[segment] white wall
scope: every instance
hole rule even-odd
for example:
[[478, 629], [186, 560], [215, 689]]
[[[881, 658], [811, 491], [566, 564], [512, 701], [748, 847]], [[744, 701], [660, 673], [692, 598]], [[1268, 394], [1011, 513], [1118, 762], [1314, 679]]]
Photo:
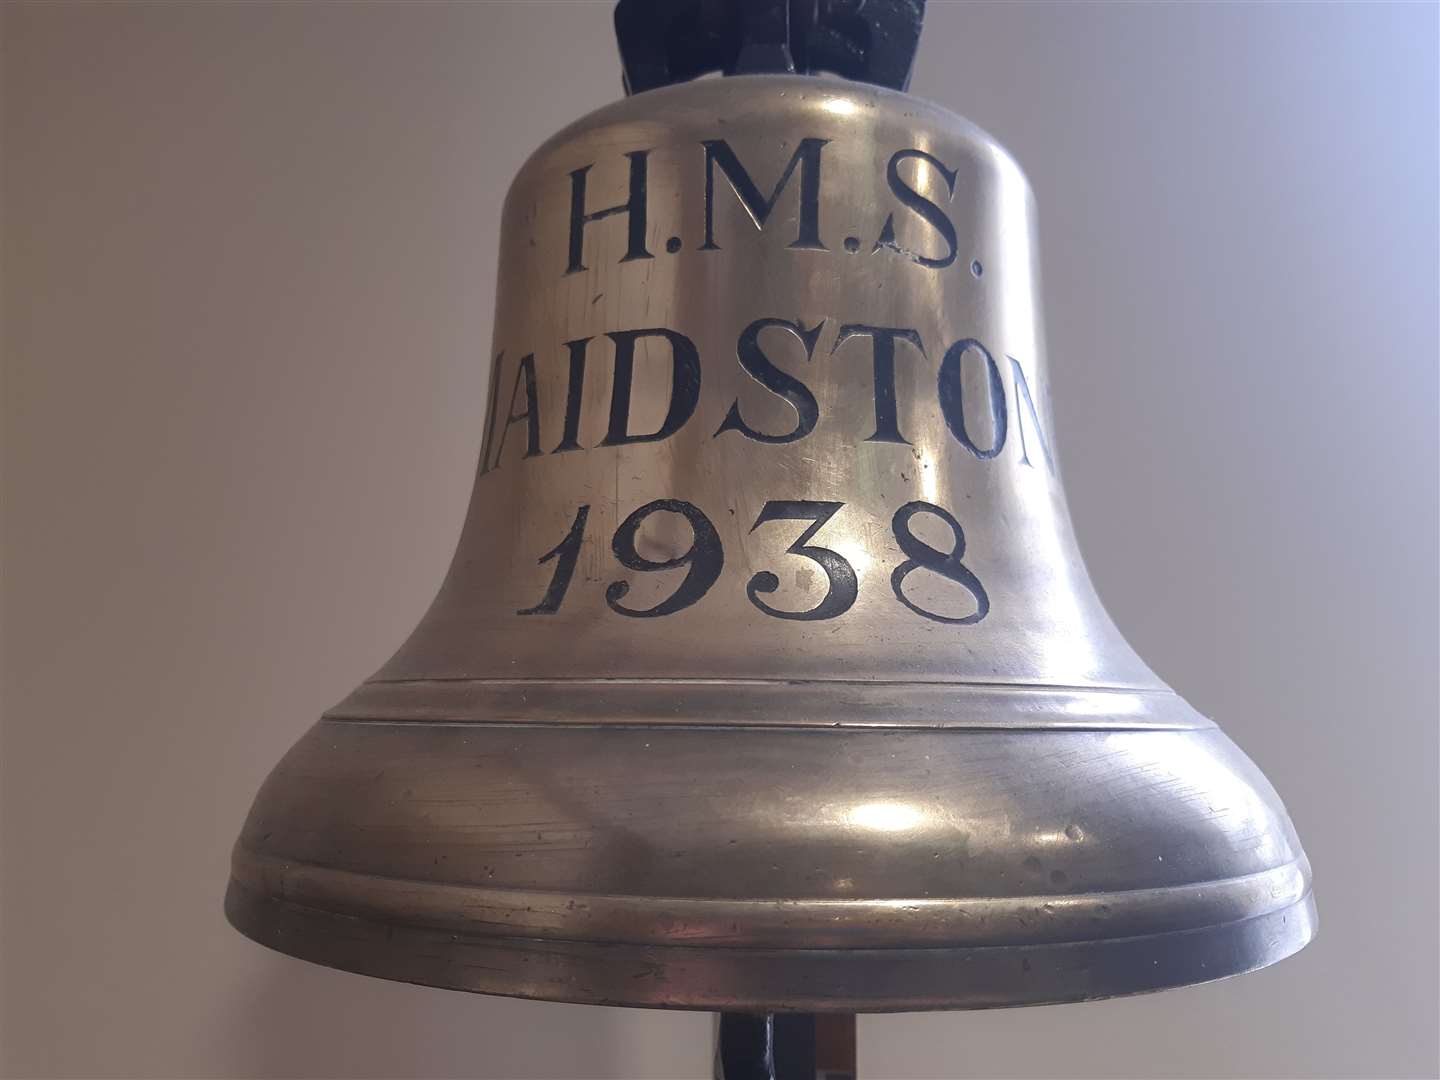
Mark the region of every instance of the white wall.
[[[16, 1076], [256, 1076], [704, 1077], [710, 1064], [708, 1017], [515, 1002], [394, 985], [317, 968], [261, 950], [228, 929], [219, 911], [230, 843], [264, 773], [314, 717], [384, 660], [426, 606], [453, 549], [481, 435], [500, 199], [511, 172], [539, 140], [620, 89], [606, 3], [296, 4], [11, 4], [4, 6], [4, 395], [3, 1063]], [[1293, 961], [1226, 983], [1111, 1003], [978, 1014], [865, 1017], [859, 1028], [863, 1076], [1436, 1076], [1437, 1061], [1437, 7], [1428, 6], [933, 4], [913, 89], [975, 119], [1017, 153], [1040, 198], [1057, 424], [1080, 538], [1108, 607], [1149, 663], [1249, 750], [1286, 798], [1316, 869], [1322, 936]]]

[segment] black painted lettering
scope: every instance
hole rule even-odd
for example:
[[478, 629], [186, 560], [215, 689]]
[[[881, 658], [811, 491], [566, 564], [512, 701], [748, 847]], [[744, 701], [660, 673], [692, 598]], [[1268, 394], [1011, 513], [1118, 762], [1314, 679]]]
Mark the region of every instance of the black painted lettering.
[[496, 356], [492, 365], [484, 430], [482, 440], [479, 475], [484, 475], [491, 470], [490, 457], [494, 435], [494, 427], [498, 405], [498, 398], [501, 368], [504, 355], [503, 350]]
[[889, 248], [925, 267], [937, 269], [951, 265], [956, 258], [958, 242], [954, 225], [942, 209], [905, 182], [899, 172], [899, 163], [911, 159], [924, 162], [939, 172], [945, 183], [949, 195], [953, 197], [957, 172], [949, 169], [935, 157], [921, 150], [907, 149], [893, 154], [887, 166], [887, 181], [891, 190], [903, 205], [914, 212], [936, 231], [946, 243], [946, 253], [938, 258], [927, 256], [902, 246], [896, 239], [893, 213], [887, 216], [875, 249]]
[[881, 327], [858, 324], [847, 324], [842, 327], [831, 355], [850, 338], [859, 336], [870, 337], [873, 343], [873, 381], [876, 431], [865, 440], [909, 444], [899, 431], [895, 381], [895, 344], [897, 340], [909, 342], [924, 358], [925, 354], [920, 337], [914, 329]]
[[707, 140], [703, 142], [705, 153], [705, 241], [700, 250], [719, 250], [714, 238], [714, 213], [715, 165], [719, 166], [757, 228], [763, 228], [797, 166], [800, 172], [798, 231], [796, 240], [787, 246], [794, 249], [827, 250], [820, 239], [819, 224], [821, 150], [828, 140], [811, 137], [802, 139], [768, 198], [765, 197], [725, 140]]
[[[611, 582], [606, 591], [606, 602], [618, 614], [639, 618], [659, 617], [675, 613], [695, 603], [705, 595], [719, 577], [724, 565], [723, 547], [713, 524], [699, 508], [683, 500], [657, 499], [637, 509], [623, 521], [612, 539], [612, 550], [623, 566], [636, 571], [658, 571], [683, 566], [688, 567], [687, 574], [674, 593], [651, 608], [641, 609], [627, 607], [619, 602], [629, 593], [630, 583], [623, 580]], [[653, 560], [639, 553], [636, 544], [639, 531], [647, 517], [659, 512], [679, 514], [687, 520], [693, 535], [691, 546], [678, 556], [661, 560]]]
[[[980, 342], [974, 339], [965, 339], [950, 346], [943, 359], [938, 376], [939, 404], [947, 425], [957, 440], [977, 458], [988, 460], [997, 456], [1005, 445], [1008, 424], [1005, 394], [999, 371], [991, 355]], [[967, 427], [964, 388], [964, 358], [973, 352], [983, 359], [991, 422], [991, 445], [982, 448], [974, 441]]]
[[725, 431], [736, 430], [749, 439], [768, 444], [783, 444], [799, 440], [810, 433], [818, 422], [819, 408], [814, 396], [804, 383], [774, 365], [764, 353], [758, 342], [760, 331], [770, 328], [783, 329], [799, 339], [804, 346], [806, 362], [810, 360], [825, 320], [808, 330], [799, 322], [775, 318], [762, 318], [753, 322], [742, 331], [737, 342], [737, 357], [742, 368], [758, 383], [787, 402], [796, 412], [796, 423], [790, 432], [776, 435], [759, 432], [746, 423], [741, 415], [738, 398], [733, 402], [726, 416], [715, 433], [717, 437]]
[[795, 501], [772, 501], [766, 502], [750, 531], [772, 521], [810, 521], [809, 525], [787, 549], [787, 553], [803, 557], [817, 563], [827, 576], [828, 588], [825, 597], [812, 609], [797, 611], [773, 607], [760, 599], [760, 594], [771, 594], [779, 589], [780, 579], [771, 571], [757, 572], [747, 584], [747, 596], [756, 607], [770, 616], [787, 620], [812, 621], [834, 618], [848, 611], [858, 597], [858, 579], [852, 564], [836, 551], [806, 543], [845, 505], [840, 502], [799, 500]]
[[[512, 389], [508, 417], [501, 431], [492, 467], [499, 468], [506, 438], [511, 426], [523, 420], [527, 423], [527, 447], [524, 458], [540, 455], [540, 418], [535, 369], [534, 354], [528, 354], [519, 361]], [[514, 411], [517, 396], [523, 383], [526, 403], [525, 411], [520, 413]]]
[[[615, 357], [608, 433], [600, 446], [612, 446], [663, 440], [673, 434], [691, 417], [698, 401], [701, 382], [701, 373], [698, 352], [692, 340], [665, 327], [618, 332], [606, 334], [615, 344]], [[671, 347], [672, 375], [668, 409], [661, 427], [653, 433], [635, 435], [629, 431], [629, 424], [636, 341], [646, 337], [661, 338]]]
[[[967, 546], [960, 523], [944, 508], [922, 501], [913, 501], [901, 507], [892, 518], [892, 531], [907, 560], [898, 565], [892, 573], [891, 584], [895, 596], [902, 604], [917, 614], [936, 622], [957, 625], [968, 625], [980, 622], [991, 608], [988, 594], [977, 577], [962, 561]], [[903, 586], [908, 574], [917, 569], [929, 570], [959, 585], [969, 593], [976, 606], [975, 612], [963, 616], [948, 616], [920, 607], [905, 594]], [[939, 517], [951, 529], [954, 542], [950, 552], [942, 552], [915, 536], [910, 527], [910, 520], [919, 512]]]
[[564, 539], [537, 561], [540, 566], [554, 559], [558, 559], [550, 584], [540, 602], [529, 608], [517, 610], [516, 615], [552, 615], [558, 612], [573, 577], [583, 539], [589, 511], [589, 505], [581, 505]]
[[551, 453], [557, 453], [582, 449], [578, 442], [580, 417], [582, 408], [587, 346], [591, 338], [582, 338], [565, 343], [569, 354], [567, 393], [561, 441]]
[[624, 155], [629, 159], [629, 194], [626, 201], [617, 205], [592, 212], [585, 211], [587, 176], [593, 166], [587, 165], [571, 172], [572, 189], [571, 197], [568, 264], [565, 273], [570, 274], [586, 269], [583, 261], [584, 229], [589, 223], [623, 213], [628, 215], [628, 240], [627, 253], [619, 262], [653, 258], [645, 247], [647, 200], [647, 161], [649, 150], [637, 150]]

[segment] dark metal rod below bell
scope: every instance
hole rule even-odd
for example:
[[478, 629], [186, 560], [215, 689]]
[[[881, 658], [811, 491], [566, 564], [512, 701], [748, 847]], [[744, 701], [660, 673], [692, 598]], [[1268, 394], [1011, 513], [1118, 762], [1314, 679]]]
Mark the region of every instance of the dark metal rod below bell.
[[790, 1013], [772, 1014], [720, 1013], [715, 1064], [715, 1080], [856, 1080], [855, 1016], [851, 1014], [822, 1014]]

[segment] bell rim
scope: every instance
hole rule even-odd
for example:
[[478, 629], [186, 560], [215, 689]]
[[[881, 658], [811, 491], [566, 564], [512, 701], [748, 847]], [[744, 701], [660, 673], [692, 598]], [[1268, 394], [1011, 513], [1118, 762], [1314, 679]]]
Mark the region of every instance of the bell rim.
[[242, 935], [281, 954], [348, 972], [443, 989], [563, 1003], [678, 1010], [871, 1013], [974, 1010], [1098, 1001], [1218, 981], [1264, 968], [1296, 953], [1316, 937], [1317, 921], [1313, 892], [1266, 914], [1203, 927], [1094, 941], [946, 948], [719, 948], [685, 945], [638, 945], [469, 934], [387, 922], [314, 908], [258, 893], [232, 878], [224, 900], [227, 919]]
[[553, 942], [663, 948], [681, 944], [714, 950], [775, 949], [798, 951], [832, 948], [895, 950], [927, 948], [1026, 948], [1037, 945], [1074, 945], [1201, 930], [1273, 914], [1301, 902], [1313, 892], [1306, 856], [1257, 872], [1221, 879], [1111, 891], [963, 897], [795, 897], [751, 899], [626, 895], [457, 883], [358, 872], [256, 852], [241, 843], [233, 851], [231, 880], [239, 888], [314, 911], [473, 937], [520, 937]]

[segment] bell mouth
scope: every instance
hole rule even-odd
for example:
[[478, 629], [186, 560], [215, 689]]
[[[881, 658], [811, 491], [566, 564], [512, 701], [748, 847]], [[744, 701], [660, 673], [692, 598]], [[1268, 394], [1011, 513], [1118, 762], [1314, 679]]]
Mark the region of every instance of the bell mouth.
[[252, 939], [290, 955], [359, 973], [468, 991], [597, 1004], [725, 1010], [866, 1012], [974, 1008], [1089, 1000], [1218, 979], [1267, 965], [1299, 950], [1316, 932], [1309, 866], [1272, 791], [1245, 757], [1214, 727], [1109, 730], [780, 728], [328, 721], [320, 722], [270, 777], [235, 850], [226, 910], [232, 924]]
[[233, 926], [257, 942], [301, 959], [361, 974], [464, 991], [557, 1001], [618, 1006], [754, 1012], [888, 1012], [975, 1009], [1087, 1001], [1155, 991], [1230, 977], [1269, 965], [1298, 951], [1315, 935], [1315, 908], [1311, 894], [1281, 910], [1235, 922], [1140, 937], [1008, 947], [953, 947], [873, 949], [713, 948], [679, 945], [657, 946], [465, 934], [352, 917], [264, 896], [233, 880], [226, 897], [226, 913]]

